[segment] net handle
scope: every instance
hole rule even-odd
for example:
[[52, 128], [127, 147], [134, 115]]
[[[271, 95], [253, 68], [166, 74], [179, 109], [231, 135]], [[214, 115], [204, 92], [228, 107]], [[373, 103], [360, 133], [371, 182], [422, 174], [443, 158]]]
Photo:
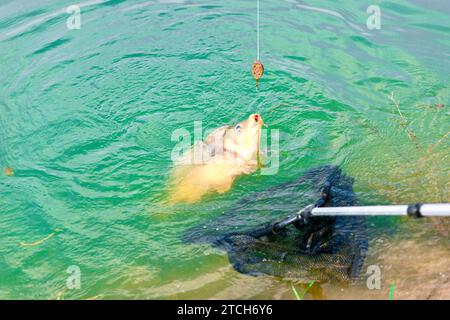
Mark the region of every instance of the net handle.
[[393, 205], [371, 206], [332, 207], [316, 207], [311, 210], [311, 216], [411, 216], [416, 218], [423, 217], [437, 217], [450, 216], [450, 203], [432, 203], [428, 204], [416, 203], [417, 204], [403, 205]]
[[360, 206], [334, 207], [321, 207], [317, 205], [326, 201], [326, 197], [328, 197], [328, 192], [323, 192], [322, 197], [316, 204], [312, 204], [303, 208], [296, 214], [274, 224], [272, 228], [272, 233], [276, 233], [287, 227], [288, 225], [296, 223], [301, 224], [307, 224], [310, 217], [329, 216], [410, 216], [415, 218], [428, 217], [441, 217], [450, 216], [450, 203], [443, 203], [425, 204], [419, 203], [407, 205]]

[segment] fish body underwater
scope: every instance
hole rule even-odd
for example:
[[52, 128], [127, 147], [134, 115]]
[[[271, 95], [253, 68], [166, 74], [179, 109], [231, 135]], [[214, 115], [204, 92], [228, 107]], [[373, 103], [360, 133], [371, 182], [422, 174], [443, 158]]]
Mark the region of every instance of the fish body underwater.
[[170, 183], [169, 200], [172, 203], [184, 202], [191, 203], [198, 201], [205, 195], [211, 192], [224, 193], [230, 189], [235, 178], [243, 174], [248, 174], [256, 171], [259, 165], [260, 142], [261, 128], [264, 122], [259, 114], [252, 114], [244, 121], [232, 126], [223, 126], [213, 131], [206, 139], [195, 144], [187, 154], [177, 161], [171, 175]]
[[307, 224], [298, 228], [292, 226], [277, 234], [261, 237], [255, 235], [260, 230], [290, 215], [296, 214], [300, 209], [318, 200], [323, 186], [328, 183], [332, 186], [324, 206], [351, 206], [356, 204], [356, 198], [352, 188], [353, 179], [344, 175], [337, 166], [324, 166], [307, 171], [304, 175], [293, 181], [251, 194], [240, 200], [224, 214], [213, 220], [205, 221], [201, 224], [190, 229], [184, 235], [184, 241], [192, 243], [209, 243], [227, 252], [230, 262], [238, 272], [256, 276], [265, 274], [308, 282], [312, 279], [324, 282], [328, 281], [349, 282], [357, 279], [363, 266], [368, 246], [364, 217], [311, 217]]

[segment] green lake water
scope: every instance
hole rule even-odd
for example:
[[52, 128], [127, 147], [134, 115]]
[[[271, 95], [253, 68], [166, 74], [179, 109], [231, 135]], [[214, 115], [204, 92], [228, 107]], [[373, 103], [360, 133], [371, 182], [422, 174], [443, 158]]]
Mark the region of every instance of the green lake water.
[[[301, 292], [300, 280], [266, 276], [254, 277], [238, 273], [230, 265], [226, 253], [207, 244], [184, 244], [182, 234], [189, 228], [221, 215], [244, 195], [289, 181], [316, 166], [334, 164], [355, 179], [354, 188], [360, 204], [395, 204], [450, 201], [450, 111], [450, 4], [446, 1], [287, 1], [261, 0], [260, 58], [266, 69], [257, 91], [250, 70], [256, 54], [256, 1], [87, 1], [81, 3], [81, 29], [67, 29], [69, 1], [0, 1], [0, 299], [178, 299], [257, 299], [295, 299], [292, 284]], [[175, 129], [185, 128], [193, 135], [194, 121], [202, 121], [204, 131], [239, 122], [258, 111], [271, 130], [279, 130], [279, 171], [273, 175], [255, 173], [238, 178], [228, 193], [208, 196], [196, 204], [164, 205], [171, 168], [171, 153], [176, 143], [170, 138]], [[406, 218], [371, 218], [367, 221], [370, 246], [366, 263], [382, 266], [382, 289], [368, 291], [364, 280], [349, 286], [333, 283], [316, 284], [304, 297], [308, 299], [388, 298], [391, 285], [395, 285], [394, 298], [450, 298], [450, 223], [448, 219], [410, 220]], [[368, 30], [366, 7], [374, 4], [381, 8], [381, 29]], [[69, 266], [77, 266], [81, 272], [81, 288], [72, 290], [66, 286]]]

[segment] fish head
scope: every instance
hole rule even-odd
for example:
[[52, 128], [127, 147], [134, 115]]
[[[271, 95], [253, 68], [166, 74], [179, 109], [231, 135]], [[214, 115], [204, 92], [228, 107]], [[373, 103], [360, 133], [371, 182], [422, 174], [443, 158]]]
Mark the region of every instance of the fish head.
[[233, 126], [228, 127], [224, 136], [224, 151], [233, 154], [238, 158], [245, 161], [255, 160], [259, 160], [260, 144], [261, 128], [264, 123], [262, 117], [258, 114], [251, 114], [247, 119]]

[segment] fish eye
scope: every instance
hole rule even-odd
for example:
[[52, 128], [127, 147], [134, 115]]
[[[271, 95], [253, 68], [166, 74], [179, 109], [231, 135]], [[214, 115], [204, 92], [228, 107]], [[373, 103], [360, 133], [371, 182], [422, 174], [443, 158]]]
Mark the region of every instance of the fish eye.
[[240, 125], [236, 125], [236, 127], [235, 128], [238, 133], [242, 132], [241, 131], [241, 126]]

